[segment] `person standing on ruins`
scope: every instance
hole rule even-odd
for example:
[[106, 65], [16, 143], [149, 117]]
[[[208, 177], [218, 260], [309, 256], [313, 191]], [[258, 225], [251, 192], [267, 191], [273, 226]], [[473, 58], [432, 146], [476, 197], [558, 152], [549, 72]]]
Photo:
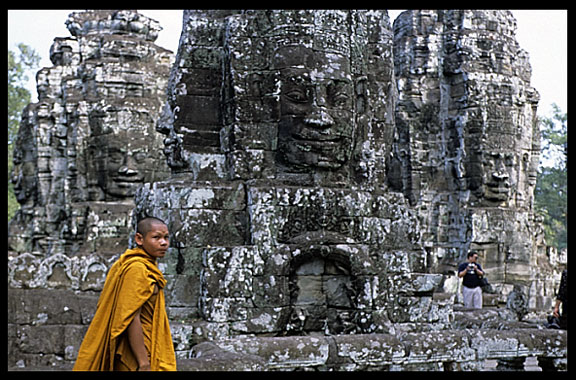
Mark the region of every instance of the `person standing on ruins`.
[[112, 266], [99, 299], [96, 312], [80, 347], [74, 370], [81, 371], [176, 371], [176, 361], [166, 309], [163, 290], [166, 284], [166, 280], [158, 268], [156, 260], [165, 256], [169, 245], [169, 233], [166, 224], [158, 218], [146, 217], [138, 222], [135, 238], [137, 248], [126, 250]]
[[[554, 317], [558, 318], [559, 323], [559, 327], [563, 329], [567, 329], [567, 309], [568, 311], [567, 302], [567, 269], [564, 269], [561, 276], [561, 281], [558, 290], [555, 304], [553, 309], [553, 313]], [[560, 311], [560, 305], [562, 305], [562, 309]]]
[[482, 299], [481, 278], [485, 274], [481, 266], [477, 261], [478, 255], [476, 251], [469, 251], [467, 257], [467, 261], [459, 265], [458, 270], [458, 277], [463, 278], [462, 288], [464, 303], [464, 307], [469, 308], [482, 309]]

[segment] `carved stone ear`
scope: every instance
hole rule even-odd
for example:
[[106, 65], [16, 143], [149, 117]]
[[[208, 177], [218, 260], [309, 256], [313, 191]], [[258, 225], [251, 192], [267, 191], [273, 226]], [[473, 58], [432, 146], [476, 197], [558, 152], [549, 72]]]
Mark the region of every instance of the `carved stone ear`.
[[355, 104], [357, 114], [364, 114], [368, 106], [368, 97], [366, 85], [367, 78], [366, 76], [362, 76], [355, 79], [355, 86], [356, 102], [356, 106]]

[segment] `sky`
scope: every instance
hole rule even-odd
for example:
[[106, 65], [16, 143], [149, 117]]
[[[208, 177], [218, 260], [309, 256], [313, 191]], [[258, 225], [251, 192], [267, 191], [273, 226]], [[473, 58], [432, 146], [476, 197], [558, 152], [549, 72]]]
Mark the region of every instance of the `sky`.
[[[528, 51], [532, 68], [531, 84], [541, 95], [538, 112], [540, 116], [552, 117], [551, 103], [556, 103], [563, 112], [567, 112], [567, 10], [542, 10], [511, 10], [517, 21], [516, 38], [521, 48]], [[8, 10], [8, 50], [17, 51], [17, 43], [23, 43], [32, 47], [42, 58], [40, 67], [53, 67], [49, 59], [49, 51], [55, 37], [71, 37], [65, 25], [66, 17], [73, 12], [79, 12], [84, 10], [59, 10]], [[139, 12], [159, 22], [163, 29], [156, 41], [157, 45], [176, 52], [178, 47], [182, 24], [182, 10], [154, 10], [138, 9]], [[31, 75], [29, 87], [33, 102], [37, 100], [34, 75]], [[389, 10], [391, 22], [404, 10]]]

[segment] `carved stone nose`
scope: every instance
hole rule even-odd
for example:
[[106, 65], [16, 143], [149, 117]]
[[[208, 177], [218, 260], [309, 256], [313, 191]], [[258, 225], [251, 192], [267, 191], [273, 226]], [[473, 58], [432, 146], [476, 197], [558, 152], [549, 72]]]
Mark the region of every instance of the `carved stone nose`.
[[134, 175], [138, 174], [138, 171], [130, 167], [123, 165], [125, 166], [120, 167], [118, 171], [120, 174], [125, 175]]
[[508, 172], [504, 171], [496, 171], [492, 173], [493, 180], [494, 179], [500, 181], [508, 180], [509, 176]]
[[137, 175], [138, 171], [135, 165], [134, 161], [132, 157], [128, 156], [125, 163], [118, 169], [118, 173], [124, 176], [130, 176]]
[[335, 122], [333, 118], [326, 112], [320, 108], [315, 110], [311, 113], [305, 117], [304, 122], [308, 125], [318, 128], [327, 128], [333, 126]]

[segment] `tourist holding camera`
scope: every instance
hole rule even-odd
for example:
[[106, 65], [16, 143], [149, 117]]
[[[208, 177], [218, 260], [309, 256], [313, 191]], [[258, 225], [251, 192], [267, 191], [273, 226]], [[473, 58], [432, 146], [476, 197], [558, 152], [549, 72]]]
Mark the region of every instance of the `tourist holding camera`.
[[470, 251], [467, 256], [467, 261], [459, 265], [458, 270], [458, 277], [463, 278], [463, 285], [462, 289], [464, 302], [464, 307], [482, 309], [482, 298], [481, 279], [484, 274], [481, 265], [477, 263], [478, 255], [476, 251]]

